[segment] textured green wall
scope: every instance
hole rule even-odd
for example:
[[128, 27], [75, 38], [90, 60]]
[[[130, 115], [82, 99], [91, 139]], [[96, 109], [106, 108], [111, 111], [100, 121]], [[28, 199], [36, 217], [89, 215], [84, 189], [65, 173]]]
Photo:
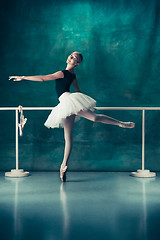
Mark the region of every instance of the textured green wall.
[[[96, 1], [90, 0], [82, 1], [24, 0], [17, 0], [13, 1], [2, 1], [0, 12], [3, 23], [1, 27], [1, 67], [0, 90], [0, 106], [7, 106], [54, 106], [58, 103], [54, 87], [54, 81], [42, 83], [24, 81], [15, 83], [7, 80], [9, 75], [40, 75], [47, 74], [64, 69], [67, 56], [73, 51], [81, 51], [84, 56], [84, 61], [76, 70], [80, 86], [83, 92], [91, 96], [97, 100], [97, 106], [159, 106], [159, 95], [160, 83], [159, 79], [160, 47], [160, 2], [155, 0], [116, 0]], [[125, 121], [135, 121], [136, 129], [121, 129], [117, 127], [90, 122], [84, 119], [75, 124], [74, 133], [74, 146], [69, 165], [69, 170], [131, 171], [141, 167], [141, 112], [133, 111], [105, 111], [104, 113]], [[58, 170], [63, 154], [64, 141], [63, 140], [63, 129], [48, 130], [43, 125], [50, 111], [26, 111], [25, 114], [28, 120], [24, 130], [24, 136], [20, 138], [19, 143], [20, 167], [30, 170]], [[15, 112], [0, 112], [0, 169], [7, 170], [15, 167]], [[159, 121], [160, 111], [146, 113], [146, 167], [152, 170], [160, 170], [160, 142], [159, 138], [160, 132]]]

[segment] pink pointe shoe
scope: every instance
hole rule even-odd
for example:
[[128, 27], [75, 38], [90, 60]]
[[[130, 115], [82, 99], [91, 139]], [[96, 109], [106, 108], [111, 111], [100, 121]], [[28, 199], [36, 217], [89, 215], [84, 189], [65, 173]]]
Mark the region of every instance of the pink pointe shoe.
[[60, 178], [62, 182], [66, 182], [66, 178], [67, 166], [64, 166], [64, 168], [61, 164], [60, 173]]
[[122, 128], [134, 128], [135, 127], [135, 123], [133, 122], [119, 122], [118, 126]]
[[23, 136], [23, 130], [25, 123], [26, 125], [27, 119], [28, 118], [24, 118], [23, 121], [18, 124], [20, 136]]
[[23, 111], [23, 109], [21, 105], [19, 105], [20, 119], [20, 123], [18, 124], [20, 136], [24, 135], [23, 134], [23, 130], [24, 126], [26, 123], [27, 122], [27, 118], [24, 118]]

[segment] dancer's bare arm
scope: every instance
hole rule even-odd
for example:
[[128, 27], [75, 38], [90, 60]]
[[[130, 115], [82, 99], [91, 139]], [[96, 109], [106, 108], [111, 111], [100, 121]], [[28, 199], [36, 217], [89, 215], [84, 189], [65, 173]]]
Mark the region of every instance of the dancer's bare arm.
[[9, 80], [13, 79], [13, 81], [20, 81], [24, 80], [37, 81], [45, 81], [54, 80], [59, 78], [63, 78], [64, 76], [63, 72], [61, 71], [59, 71], [53, 74], [46, 75], [30, 76], [11, 76], [10, 75]]
[[76, 77], [73, 81], [73, 85], [75, 89], [76, 92], [81, 92], [81, 91], [78, 84], [77, 78]]

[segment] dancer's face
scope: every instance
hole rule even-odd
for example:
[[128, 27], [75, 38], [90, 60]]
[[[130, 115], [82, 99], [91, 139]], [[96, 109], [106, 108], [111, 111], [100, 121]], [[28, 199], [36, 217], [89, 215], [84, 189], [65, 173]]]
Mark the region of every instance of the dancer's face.
[[78, 54], [77, 54], [73, 52], [73, 53], [68, 56], [67, 60], [67, 64], [69, 64], [73, 66], [75, 66], [79, 65], [80, 62]]

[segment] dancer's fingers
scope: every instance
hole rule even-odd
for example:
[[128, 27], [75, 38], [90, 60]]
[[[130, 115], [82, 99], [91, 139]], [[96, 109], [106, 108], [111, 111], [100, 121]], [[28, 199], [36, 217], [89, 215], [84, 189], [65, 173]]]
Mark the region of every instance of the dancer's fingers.
[[14, 76], [9, 76], [9, 80], [11, 80], [12, 79], [16, 77]]
[[9, 80], [18, 81], [20, 81], [24, 78], [21, 76], [11, 76], [10, 75]]
[[10, 75], [9, 80], [13, 80], [14, 82], [14, 78], [15, 79], [19, 76], [11, 76]]

